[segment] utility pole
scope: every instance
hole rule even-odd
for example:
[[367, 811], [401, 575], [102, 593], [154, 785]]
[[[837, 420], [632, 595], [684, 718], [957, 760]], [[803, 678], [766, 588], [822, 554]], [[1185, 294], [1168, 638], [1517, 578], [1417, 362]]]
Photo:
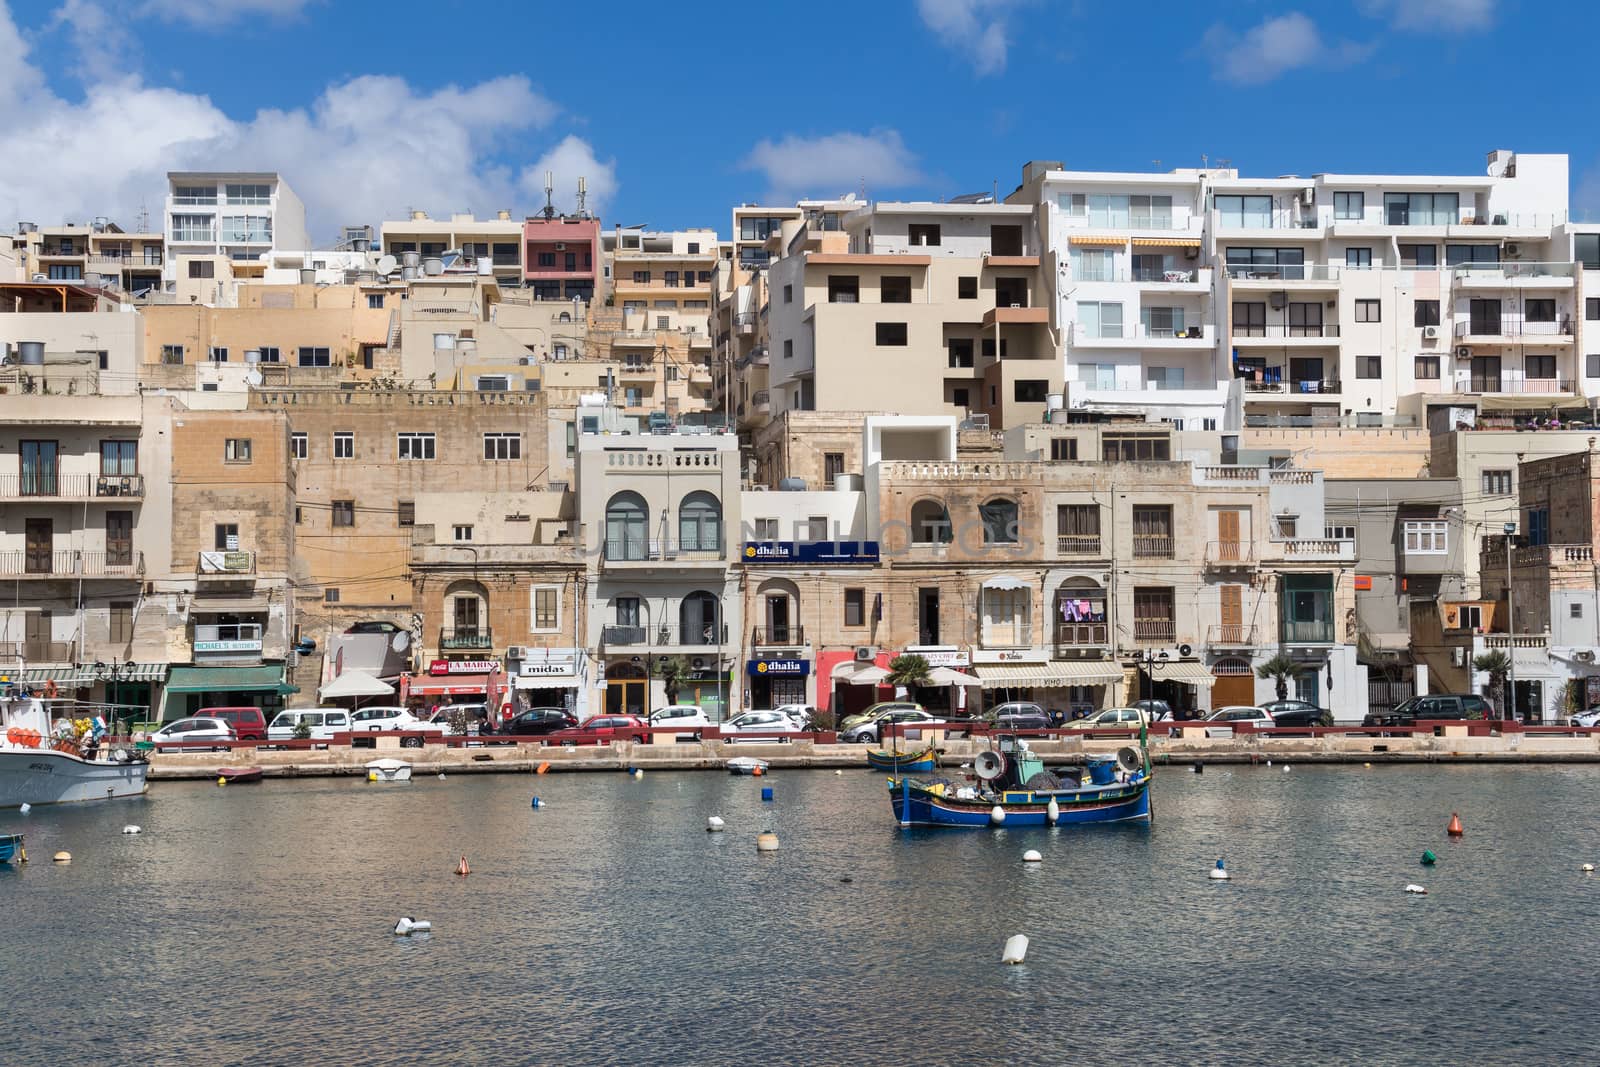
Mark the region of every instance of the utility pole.
[[1508, 521], [1503, 524], [1505, 536], [1506, 586], [1508, 609], [1507, 629], [1508, 639], [1508, 673], [1510, 694], [1509, 703], [1509, 717], [1516, 719], [1515, 632], [1514, 597], [1512, 585], [1512, 555], [1514, 547], [1513, 539], [1517, 529], [1517, 523]]

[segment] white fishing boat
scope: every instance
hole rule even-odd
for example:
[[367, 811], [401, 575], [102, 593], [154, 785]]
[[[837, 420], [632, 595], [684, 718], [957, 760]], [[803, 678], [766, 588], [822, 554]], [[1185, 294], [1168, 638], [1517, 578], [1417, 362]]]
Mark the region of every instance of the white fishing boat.
[[726, 768], [734, 775], [752, 775], [766, 773], [770, 767], [768, 761], [746, 756], [728, 759], [725, 764]]
[[58, 736], [50, 715], [50, 704], [8, 685], [0, 687], [0, 808], [105, 799], [145, 794], [148, 763], [143, 755], [126, 747], [76, 741]]
[[372, 760], [365, 765], [369, 780], [384, 782], [409, 782], [412, 777], [412, 765], [402, 760], [391, 758]]

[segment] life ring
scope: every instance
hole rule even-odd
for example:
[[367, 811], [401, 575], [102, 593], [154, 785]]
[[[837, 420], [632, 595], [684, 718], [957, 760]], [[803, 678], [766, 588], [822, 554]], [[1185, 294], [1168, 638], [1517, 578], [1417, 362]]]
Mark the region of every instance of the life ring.
[[58, 689], [53, 679], [45, 680], [43, 688], [43, 694], [46, 699], [53, 699], [57, 697], [58, 693]]

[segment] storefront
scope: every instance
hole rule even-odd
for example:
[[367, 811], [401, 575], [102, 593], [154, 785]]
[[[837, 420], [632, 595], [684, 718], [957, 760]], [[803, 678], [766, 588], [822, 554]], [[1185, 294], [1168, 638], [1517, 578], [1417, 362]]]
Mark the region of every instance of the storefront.
[[1139, 699], [1153, 699], [1165, 701], [1175, 716], [1194, 717], [1204, 710], [1216, 681], [1213, 671], [1197, 660], [1152, 660], [1140, 663], [1140, 686]]
[[1051, 660], [1044, 648], [974, 651], [975, 669], [984, 692], [984, 706], [990, 708], [1008, 701], [1030, 701], [1061, 718], [1075, 718], [1109, 705], [1117, 684], [1123, 680], [1123, 670], [1109, 660]]
[[686, 659], [687, 671], [678, 678], [675, 703], [701, 707], [714, 722], [729, 717], [733, 690], [732, 671], [735, 660], [708, 655], [687, 657], [635, 656], [602, 664], [602, 672], [596, 679], [596, 687], [603, 691], [605, 714], [647, 717], [652, 710], [668, 702], [665, 685], [660, 675], [660, 663], [667, 658]]
[[747, 662], [747, 687], [745, 707], [757, 709], [769, 709], [788, 704], [808, 704], [808, 686], [812, 663], [806, 658], [786, 658], [754, 659]]
[[515, 666], [512, 682], [515, 694], [513, 713], [536, 707], [562, 709], [575, 717], [579, 717], [585, 659], [583, 651], [575, 648], [529, 648], [523, 650], [523, 657]]
[[400, 698], [403, 705], [424, 708], [429, 715], [440, 706], [483, 703], [498, 716], [505, 685], [505, 677], [497, 660], [435, 660], [430, 663], [426, 674], [403, 676]]
[[284, 706], [285, 697], [300, 691], [285, 681], [285, 668], [281, 663], [246, 667], [172, 667], [165, 687], [162, 722], [193, 716], [205, 707], [245, 706], [259, 707], [269, 722]]
[[916, 687], [914, 699], [927, 710], [936, 714], [961, 714], [968, 710], [968, 703], [977, 704], [977, 678], [970, 674], [971, 658], [966, 649], [951, 645], [913, 645], [902, 650], [901, 655], [915, 655], [923, 658], [930, 668], [930, 684]]
[[[873, 659], [857, 660], [850, 651], [820, 652], [818, 658], [819, 669], [829, 681], [824, 710], [841, 717], [860, 712], [883, 697], [883, 686], [888, 674], [887, 665], [891, 654], [879, 651]], [[824, 695], [819, 685], [818, 700], [823, 701]]]

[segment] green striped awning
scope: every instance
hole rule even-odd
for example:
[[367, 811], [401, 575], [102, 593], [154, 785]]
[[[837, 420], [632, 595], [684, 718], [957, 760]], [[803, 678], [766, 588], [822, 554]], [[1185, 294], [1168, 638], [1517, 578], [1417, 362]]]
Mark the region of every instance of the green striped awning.
[[65, 666], [61, 667], [38, 667], [24, 668], [15, 674], [14, 679], [26, 685], [42, 685], [46, 682], [54, 682], [58, 688], [65, 689], [87, 688], [93, 685], [95, 680], [92, 672], [76, 666]]
[[166, 686], [166, 693], [234, 692], [258, 690], [269, 690], [282, 694], [297, 693], [299, 689], [286, 683], [282, 664], [246, 667], [172, 667]]

